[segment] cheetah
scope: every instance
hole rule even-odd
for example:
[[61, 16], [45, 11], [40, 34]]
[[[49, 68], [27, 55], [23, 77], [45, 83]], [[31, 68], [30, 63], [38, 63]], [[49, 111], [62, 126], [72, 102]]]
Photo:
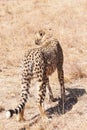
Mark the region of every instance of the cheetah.
[[64, 79], [63, 62], [63, 52], [61, 47], [60, 44], [57, 39], [53, 39], [47, 36], [46, 32], [43, 30], [41, 30], [36, 33], [35, 44], [38, 45], [39, 45], [39, 47], [31, 49], [25, 54], [22, 65], [21, 78], [22, 91], [21, 98], [19, 105], [14, 109], [9, 109], [6, 113], [6, 117], [9, 118], [13, 116], [15, 114], [19, 115], [18, 116], [17, 120], [20, 121], [20, 120], [24, 120], [24, 115], [25, 105], [28, 99], [30, 85], [32, 80], [35, 80], [35, 84], [37, 81], [38, 85], [38, 89], [39, 88], [38, 92], [37, 103], [40, 111], [41, 117], [47, 116], [46, 115], [45, 111], [43, 107], [43, 103], [45, 98], [46, 92], [46, 87], [47, 87], [49, 91], [49, 95], [52, 101], [54, 99], [53, 95], [49, 82], [49, 77], [57, 68], [59, 82], [61, 87], [61, 92], [62, 108], [62, 112], [64, 115], [65, 109], [64, 111], [65, 95]]

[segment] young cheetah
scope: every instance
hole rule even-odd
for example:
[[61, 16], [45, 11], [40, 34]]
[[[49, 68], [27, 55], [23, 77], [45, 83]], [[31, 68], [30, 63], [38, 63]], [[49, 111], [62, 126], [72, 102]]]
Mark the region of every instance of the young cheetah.
[[37, 48], [31, 49], [30, 49], [25, 56], [22, 65], [22, 85], [22, 94], [21, 99], [19, 104], [14, 110], [12, 109], [8, 110], [6, 114], [7, 118], [9, 118], [13, 116], [14, 114], [18, 114], [18, 119], [19, 121], [25, 119], [23, 118], [25, 105], [27, 101], [28, 97], [31, 80], [35, 80], [34, 79], [38, 82], [39, 91], [38, 92], [38, 105], [40, 112], [41, 116], [44, 117], [42, 116], [46, 115], [42, 106], [43, 102], [45, 98], [46, 91], [46, 87], [48, 87], [49, 91], [50, 98], [53, 100], [54, 99], [53, 96], [51, 88], [49, 82], [49, 77], [57, 68], [59, 82], [61, 87], [61, 91], [62, 107], [62, 112], [64, 115], [64, 111], [65, 93], [64, 81], [63, 64], [63, 54], [62, 49], [57, 39], [54, 39], [50, 38], [47, 36], [45, 31], [41, 30], [36, 34], [36, 38], [35, 43], [38, 45], [43, 45]]

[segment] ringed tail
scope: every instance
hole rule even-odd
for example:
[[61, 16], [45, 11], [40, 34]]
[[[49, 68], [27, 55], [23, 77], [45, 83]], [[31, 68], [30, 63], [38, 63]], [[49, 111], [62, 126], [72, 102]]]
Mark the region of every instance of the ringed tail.
[[9, 109], [6, 113], [6, 117], [7, 119], [11, 118], [14, 114], [18, 114], [23, 110], [28, 99], [29, 89], [28, 91], [28, 86], [27, 85], [25, 86], [24, 84], [22, 91], [21, 101], [20, 102], [18, 106], [14, 109]]
[[30, 81], [33, 71], [34, 62], [30, 61], [31, 62], [27, 63], [28, 60], [27, 59], [29, 54], [27, 55], [25, 55], [25, 59], [23, 61], [22, 68], [21, 73], [22, 71], [21, 77], [22, 75], [22, 90], [21, 99], [19, 105], [14, 109], [9, 109], [6, 113], [6, 117], [7, 119], [11, 118], [14, 114], [19, 114], [19, 113], [23, 111], [21, 110], [23, 110], [28, 99], [29, 90], [30, 86], [29, 83], [30, 85]]

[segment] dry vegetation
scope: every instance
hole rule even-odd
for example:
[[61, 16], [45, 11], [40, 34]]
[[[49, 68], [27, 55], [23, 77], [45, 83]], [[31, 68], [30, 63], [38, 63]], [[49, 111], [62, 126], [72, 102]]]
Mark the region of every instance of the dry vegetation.
[[[0, 130], [18, 130], [26, 126], [30, 126], [30, 130], [87, 130], [87, 97], [86, 93], [87, 89], [87, 0], [0, 0]], [[34, 42], [34, 38], [35, 32], [42, 28], [51, 29], [51, 32], [60, 42], [64, 52], [64, 63], [66, 94], [66, 114], [62, 116], [58, 110], [58, 106], [59, 107], [57, 102], [53, 103], [49, 103], [47, 95], [45, 102], [45, 108], [48, 114], [53, 117], [44, 122], [40, 118], [38, 109], [35, 104], [35, 88], [32, 87], [31, 91], [32, 95], [28, 103], [30, 104], [26, 106], [25, 116], [26, 120], [25, 122], [16, 122], [15, 117], [9, 120], [5, 119], [5, 110], [8, 110], [10, 108], [14, 108], [17, 104], [19, 100], [20, 88], [19, 68], [21, 60], [26, 50], [35, 47]], [[60, 94], [60, 90], [59, 85], [57, 79], [57, 75], [55, 71], [51, 78], [51, 84], [54, 95], [57, 98]]]

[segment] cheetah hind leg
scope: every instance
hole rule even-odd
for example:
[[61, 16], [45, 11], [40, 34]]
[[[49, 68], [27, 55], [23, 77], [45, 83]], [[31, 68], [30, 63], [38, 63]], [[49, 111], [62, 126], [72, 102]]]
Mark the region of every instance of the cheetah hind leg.
[[17, 116], [17, 118], [16, 116], [17, 121], [25, 121], [24, 114], [24, 108]]
[[45, 98], [46, 92], [46, 83], [42, 83], [39, 87], [41, 88], [39, 88], [39, 92], [38, 97], [39, 95], [38, 100], [38, 106], [40, 113], [41, 117], [43, 120], [48, 118], [47, 117], [47, 116], [43, 107], [43, 103]]

